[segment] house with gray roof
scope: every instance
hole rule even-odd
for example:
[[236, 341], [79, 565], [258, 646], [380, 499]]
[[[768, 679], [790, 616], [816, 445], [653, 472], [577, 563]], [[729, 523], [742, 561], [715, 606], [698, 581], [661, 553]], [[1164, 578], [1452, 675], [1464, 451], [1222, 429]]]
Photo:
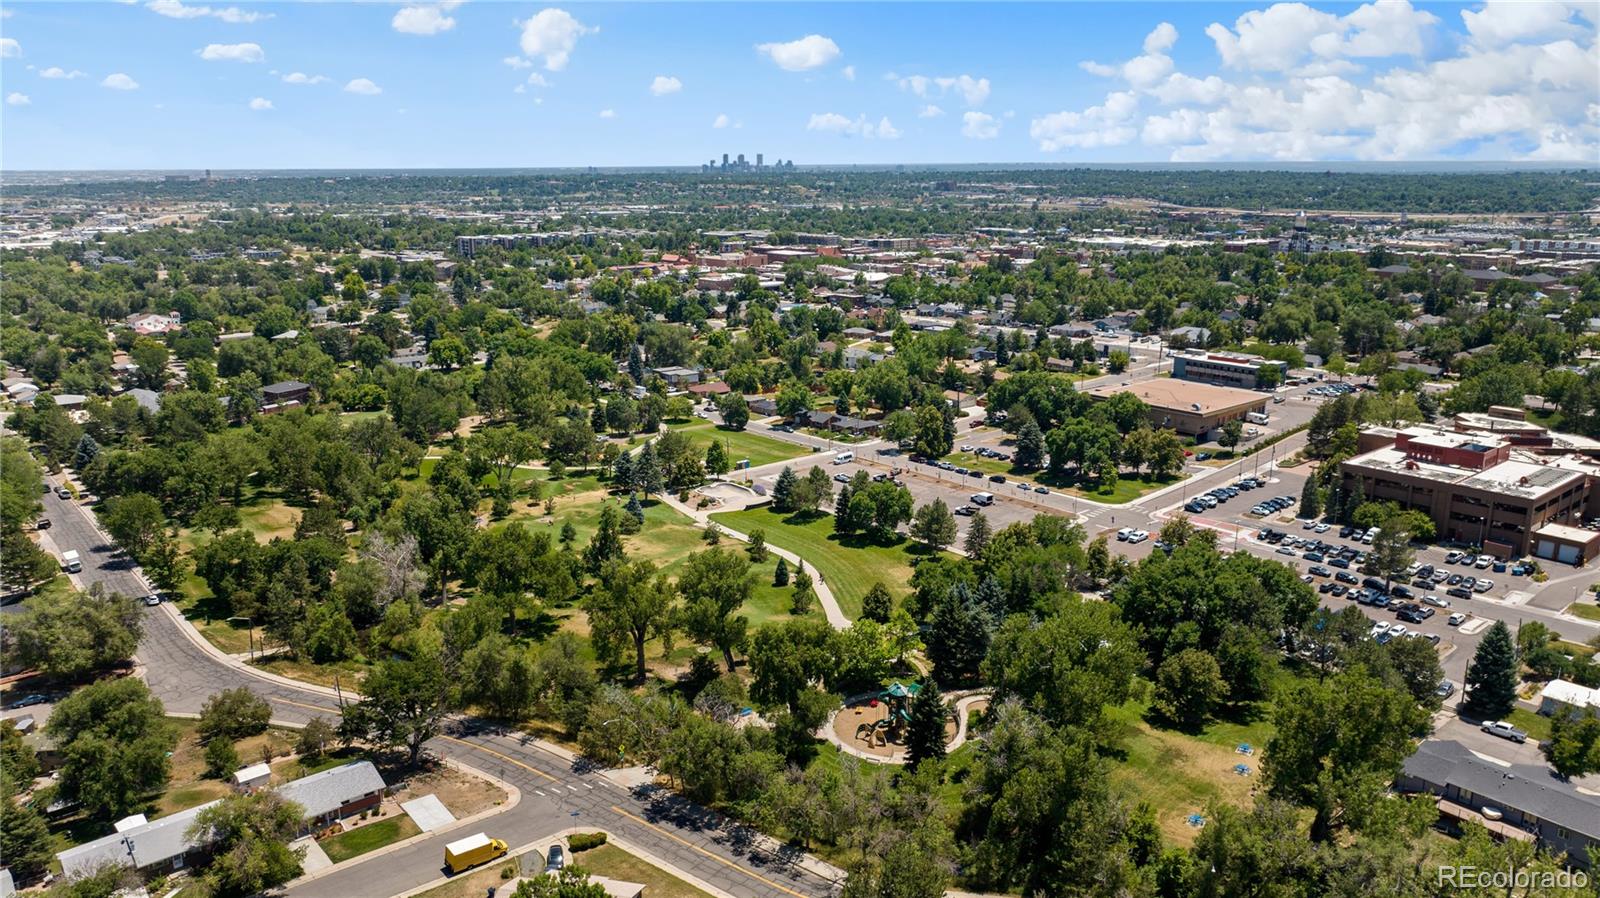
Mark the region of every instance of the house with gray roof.
[[1430, 794], [1436, 796], [1441, 822], [1454, 827], [1468, 821], [1482, 825], [1498, 838], [1534, 842], [1559, 856], [1563, 854], [1575, 865], [1589, 867], [1600, 855], [1600, 796], [1580, 791], [1542, 766], [1492, 764], [1457, 741], [1429, 739], [1406, 761], [1394, 786], [1401, 792]]
[[389, 787], [371, 762], [362, 760], [332, 768], [282, 785], [276, 789], [281, 798], [297, 803], [304, 811], [310, 829], [377, 807]]
[[176, 871], [190, 865], [207, 850], [208, 840], [188, 838], [188, 831], [200, 813], [221, 802], [217, 800], [192, 808], [59, 852], [57, 857], [67, 878], [86, 875], [106, 865], [129, 864], [143, 873], [154, 874]]

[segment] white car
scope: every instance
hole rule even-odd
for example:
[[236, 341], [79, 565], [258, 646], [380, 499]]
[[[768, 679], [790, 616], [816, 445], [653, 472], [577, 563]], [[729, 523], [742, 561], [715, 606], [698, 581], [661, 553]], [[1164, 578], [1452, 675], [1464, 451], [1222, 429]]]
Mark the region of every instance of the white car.
[[1125, 527], [1118, 530], [1116, 534], [1116, 539], [1119, 541], [1128, 541], [1131, 535], [1135, 532], [1133, 528]]
[[971, 445], [964, 445], [960, 446], [960, 452], [970, 453], [974, 451], [974, 447]]
[[1136, 544], [1144, 541], [1149, 538], [1149, 532], [1142, 530], [1135, 530], [1128, 536], [1127, 541], [1131, 544]]
[[1472, 588], [1476, 593], [1486, 593], [1494, 586], [1494, 582], [1489, 579], [1479, 579]]
[[1486, 569], [1490, 567], [1493, 562], [1492, 556], [1486, 555], [1480, 555], [1476, 560], [1474, 567], [1478, 569]]
[[1451, 626], [1459, 626], [1467, 620], [1467, 615], [1461, 612], [1453, 612], [1447, 619], [1447, 624]]

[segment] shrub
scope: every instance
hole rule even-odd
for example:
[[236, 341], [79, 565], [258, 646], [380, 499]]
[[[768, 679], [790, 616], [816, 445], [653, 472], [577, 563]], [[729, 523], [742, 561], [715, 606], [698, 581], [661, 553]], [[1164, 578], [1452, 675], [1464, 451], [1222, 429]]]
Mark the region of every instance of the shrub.
[[574, 854], [602, 846], [607, 842], [607, 834], [603, 832], [596, 832], [592, 833], [576, 833], [569, 838], [569, 848]]

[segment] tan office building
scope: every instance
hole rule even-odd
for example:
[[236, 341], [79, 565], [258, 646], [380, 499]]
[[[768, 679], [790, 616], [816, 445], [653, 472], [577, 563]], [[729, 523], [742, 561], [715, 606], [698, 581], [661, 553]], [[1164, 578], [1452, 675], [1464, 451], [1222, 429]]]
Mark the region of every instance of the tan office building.
[[1182, 435], [1206, 438], [1228, 421], [1241, 420], [1250, 412], [1265, 413], [1268, 397], [1256, 392], [1172, 379], [1161, 378], [1123, 386], [1105, 386], [1089, 390], [1086, 394], [1099, 401], [1121, 393], [1132, 393], [1150, 406], [1151, 426], [1171, 429]]

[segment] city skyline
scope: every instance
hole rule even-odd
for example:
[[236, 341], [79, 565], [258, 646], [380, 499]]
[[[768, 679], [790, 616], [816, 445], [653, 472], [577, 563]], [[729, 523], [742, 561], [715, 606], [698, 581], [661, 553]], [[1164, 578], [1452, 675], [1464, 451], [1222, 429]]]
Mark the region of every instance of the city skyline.
[[209, 5], [152, 0], [125, 4], [17, 4], [0, 20], [5, 86], [3, 149], [8, 169], [497, 167], [703, 165], [731, 146], [763, 145], [769, 155], [802, 165], [1387, 160], [1484, 160], [1594, 162], [1600, 155], [1600, 70], [1595, 3], [1483, 3], [1256, 4], [866, 5], [841, 18], [827, 5], [572, 4], [570, 8], [511, 3]]

